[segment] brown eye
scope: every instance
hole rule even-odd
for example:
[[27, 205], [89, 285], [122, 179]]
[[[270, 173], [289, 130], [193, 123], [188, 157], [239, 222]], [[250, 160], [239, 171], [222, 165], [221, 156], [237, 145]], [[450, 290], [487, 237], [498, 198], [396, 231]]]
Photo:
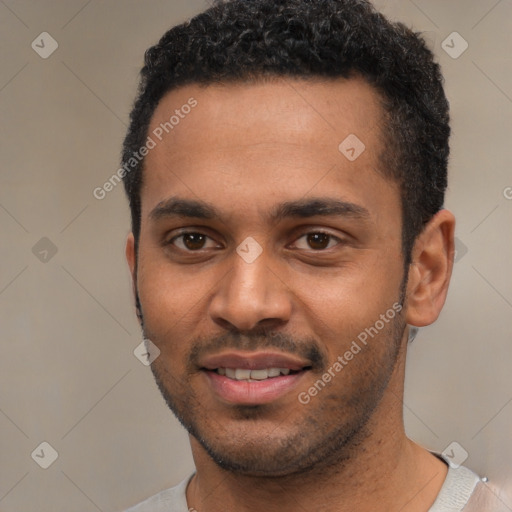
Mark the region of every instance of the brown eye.
[[[183, 233], [173, 238], [169, 243], [175, 246], [184, 251], [192, 252], [207, 248], [206, 244], [211, 238], [201, 233], [189, 232], [191, 233]], [[213, 240], [210, 241], [213, 243]]]
[[[297, 240], [296, 244], [299, 249], [311, 250], [312, 249], [318, 251], [328, 249], [340, 243], [340, 240], [336, 237], [328, 233], [320, 232], [311, 232], [303, 235]], [[305, 244], [298, 242], [305, 239]]]
[[187, 234], [183, 236], [183, 241], [185, 246], [190, 250], [194, 250], [201, 249], [204, 245], [206, 237], [200, 234]]
[[325, 249], [328, 245], [330, 240], [330, 236], [326, 234], [322, 233], [315, 233], [307, 235], [307, 241], [311, 248], [316, 249]]

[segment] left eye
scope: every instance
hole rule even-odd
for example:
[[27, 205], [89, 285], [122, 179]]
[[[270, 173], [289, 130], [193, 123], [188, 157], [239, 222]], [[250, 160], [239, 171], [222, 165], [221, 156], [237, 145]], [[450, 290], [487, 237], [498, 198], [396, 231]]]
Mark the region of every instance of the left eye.
[[201, 233], [192, 233], [184, 233], [177, 236], [171, 239], [169, 243], [175, 245], [179, 248], [186, 251], [195, 251], [207, 248], [205, 245], [208, 239], [212, 242], [211, 248], [216, 246], [213, 240], [211, 240], [208, 236]]
[[304, 249], [323, 250], [328, 249], [340, 243], [340, 239], [331, 235], [327, 233], [321, 232], [312, 232], [303, 235], [297, 239], [296, 245], [299, 240], [305, 239], [306, 243], [310, 247], [298, 247]]

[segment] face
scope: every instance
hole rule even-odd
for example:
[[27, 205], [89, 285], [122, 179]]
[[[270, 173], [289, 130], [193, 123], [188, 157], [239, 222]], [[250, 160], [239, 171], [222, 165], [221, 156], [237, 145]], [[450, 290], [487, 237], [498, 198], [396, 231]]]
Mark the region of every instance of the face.
[[[404, 324], [400, 303], [403, 280], [403, 256], [401, 252], [401, 206], [398, 186], [378, 173], [381, 144], [381, 109], [376, 92], [361, 79], [322, 81], [280, 80], [262, 83], [183, 87], [168, 94], [157, 107], [148, 134], [157, 142], [145, 160], [140, 241], [136, 259], [131, 239], [127, 248], [142, 309], [144, 335], [161, 350], [152, 367], [157, 383], [171, 409], [208, 454], [222, 467], [253, 475], [281, 475], [302, 472], [348, 454], [351, 443], [367, 434], [369, 421], [386, 392], [402, 343]], [[160, 133], [176, 110], [182, 112], [178, 123]], [[179, 110], [187, 104], [196, 106]]]

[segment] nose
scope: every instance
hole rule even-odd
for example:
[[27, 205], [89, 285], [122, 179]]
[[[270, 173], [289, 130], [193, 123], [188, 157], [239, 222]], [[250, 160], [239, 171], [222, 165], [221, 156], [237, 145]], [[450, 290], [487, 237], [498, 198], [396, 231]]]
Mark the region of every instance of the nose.
[[263, 254], [251, 263], [244, 261], [238, 254], [234, 254], [232, 268], [224, 277], [219, 284], [209, 306], [209, 314], [213, 321], [225, 329], [231, 330], [248, 331], [258, 328], [266, 328], [270, 329], [280, 327], [289, 321], [292, 308], [290, 288], [278, 276], [276, 270], [270, 268], [268, 260]]

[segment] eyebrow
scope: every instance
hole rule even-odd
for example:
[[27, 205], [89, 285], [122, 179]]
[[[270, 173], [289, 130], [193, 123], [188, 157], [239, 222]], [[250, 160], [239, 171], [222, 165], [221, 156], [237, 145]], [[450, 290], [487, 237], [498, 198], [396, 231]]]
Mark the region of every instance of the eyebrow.
[[[275, 206], [270, 213], [269, 218], [270, 222], [277, 222], [286, 218], [307, 218], [317, 216], [340, 216], [361, 219], [369, 218], [371, 213], [365, 208], [356, 204], [328, 197], [303, 199], [281, 203]], [[155, 221], [165, 218], [186, 218], [209, 219], [222, 218], [221, 212], [213, 205], [201, 200], [190, 200], [176, 197], [172, 197], [161, 202], [150, 212], [149, 217]]]
[[209, 219], [221, 216], [220, 215], [216, 208], [212, 205], [203, 201], [184, 199], [172, 197], [157, 204], [157, 206], [150, 212], [149, 216], [152, 220], [156, 221], [163, 218], [176, 217], [207, 219]]
[[339, 216], [364, 219], [370, 217], [369, 211], [365, 208], [356, 204], [332, 198], [313, 198], [309, 199], [304, 199], [278, 204], [270, 215], [271, 221], [278, 221], [287, 218], [305, 218], [317, 216]]

